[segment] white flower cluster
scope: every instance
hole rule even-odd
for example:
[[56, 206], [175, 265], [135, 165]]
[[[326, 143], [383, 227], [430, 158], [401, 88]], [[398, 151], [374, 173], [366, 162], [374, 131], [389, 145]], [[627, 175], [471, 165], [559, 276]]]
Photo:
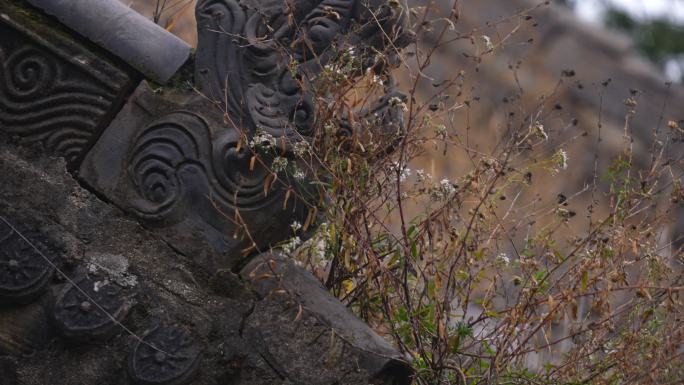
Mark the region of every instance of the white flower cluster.
[[279, 156], [275, 158], [274, 158], [272, 163], [271, 166], [272, 171], [277, 173], [285, 170], [288, 164], [288, 160], [284, 157]]
[[326, 134], [332, 135], [336, 133], [338, 131], [338, 127], [331, 121], [327, 121], [329, 122], [325, 122], [323, 127]]
[[355, 51], [354, 47], [350, 47], [345, 51], [344, 56], [346, 57], [353, 60], [355, 57]]
[[435, 126], [435, 132], [437, 136], [444, 137], [447, 133], [447, 129], [445, 125], [444, 124], [440, 124]]
[[281, 246], [282, 250], [286, 253], [289, 254], [293, 253], [302, 242], [301, 238], [298, 236], [294, 236], [296, 237], [291, 238], [285, 243]]
[[391, 171], [394, 172], [399, 172], [400, 181], [403, 182], [409, 178], [407, 177], [410, 177], [412, 173], [411, 169], [407, 167], [404, 165], [400, 164], [400, 162], [394, 162], [390, 167]]
[[563, 149], [559, 149], [554, 156], [554, 161], [558, 164], [559, 168], [564, 170], [568, 168], [568, 162], [569, 158], [566, 151]]
[[437, 186], [432, 189], [431, 194], [432, 198], [436, 200], [440, 200], [449, 198], [449, 197], [456, 192], [456, 188], [454, 184], [449, 180], [445, 178], [441, 180]]
[[337, 75], [339, 75], [331, 79], [336, 79], [340, 79], [342, 75], [343, 76], [344, 76], [343, 67], [338, 66], [331, 64], [326, 64], [324, 67], [325, 72], [329, 73], [327, 74]]
[[493, 48], [495, 48], [490, 37], [486, 35], [482, 35], [482, 37], [481, 37], [484, 43], [486, 50], [490, 51], [495, 49]]
[[262, 132], [258, 132], [249, 142], [249, 146], [254, 149], [259, 148], [268, 149], [276, 147], [277, 143], [277, 139], [269, 133]]
[[426, 173], [423, 169], [417, 169], [416, 172], [417, 181], [419, 182], [423, 182], [432, 179], [432, 175], [430, 173]]
[[388, 102], [391, 107], [397, 107], [401, 108], [404, 112], [408, 112], [408, 107], [404, 101], [400, 98], [395, 96], [390, 98]]
[[295, 165], [293, 165], [292, 177], [297, 180], [301, 180], [305, 179], [306, 175], [304, 171], [300, 168]]
[[294, 151], [295, 155], [301, 158], [309, 154], [311, 149], [309, 142], [302, 140], [294, 144]]
[[456, 191], [454, 186], [452, 182], [445, 178], [440, 181], [440, 185], [441, 189], [445, 191], [448, 196]]
[[534, 134], [538, 137], [543, 140], [547, 140], [548, 139], [548, 135], [545, 131], [544, 126], [539, 121], [535, 121], [535, 122], [532, 127]]
[[373, 73], [372, 68], [373, 67], [368, 67], [366, 70], [366, 76], [370, 78], [372, 83], [380, 86], [384, 85], [384, 83], [382, 77]]
[[496, 260], [495, 260], [498, 265], [508, 266], [510, 263], [510, 259], [505, 253], [501, 253], [496, 256]]

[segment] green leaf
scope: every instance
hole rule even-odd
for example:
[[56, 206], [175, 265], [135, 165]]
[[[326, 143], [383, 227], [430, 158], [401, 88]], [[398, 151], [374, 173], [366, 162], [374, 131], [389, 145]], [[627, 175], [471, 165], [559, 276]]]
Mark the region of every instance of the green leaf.
[[581, 281], [581, 286], [580, 286], [582, 290], [586, 290], [586, 289], [588, 285], [588, 271], [584, 271], [582, 274]]

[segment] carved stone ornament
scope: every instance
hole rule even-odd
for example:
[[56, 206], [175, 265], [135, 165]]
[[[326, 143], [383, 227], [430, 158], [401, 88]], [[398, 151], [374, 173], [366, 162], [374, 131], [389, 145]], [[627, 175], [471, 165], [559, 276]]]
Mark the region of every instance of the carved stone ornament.
[[283, 2], [278, 0], [254, 1], [220, 0], [199, 0], [196, 10], [198, 29], [198, 42], [195, 80], [202, 94], [224, 105], [234, 124], [251, 133], [264, 132], [278, 138], [287, 138], [292, 144], [310, 136], [315, 114], [313, 95], [301, 86], [315, 80], [326, 64], [337, 57], [344, 47], [354, 47], [363, 59], [357, 75], [363, 74], [367, 68], [384, 65], [369, 52], [384, 52], [386, 47], [394, 45], [396, 50], [388, 52], [388, 56], [397, 55], [396, 47], [401, 48], [405, 43], [406, 8], [399, 3], [394, 9], [386, 2], [375, 0], [336, 0]]
[[[291, 222], [305, 223], [310, 228], [315, 226], [317, 208], [324, 194], [311, 176], [312, 171], [294, 151], [297, 146], [313, 140], [316, 112], [312, 86], [326, 65], [352, 46], [358, 53], [358, 77], [370, 68], [379, 73], [384, 73], [392, 58], [406, 42], [406, 7], [398, 3], [395, 8], [380, 0], [267, 1], [201, 0], [197, 3], [198, 43], [195, 61], [194, 89], [189, 91], [172, 90], [158, 95], [145, 83], [141, 84], [86, 158], [78, 173], [83, 181], [158, 232], [168, 242], [209, 271], [238, 268], [254, 256], [296, 235], [289, 229]], [[402, 135], [403, 113], [396, 101], [406, 99], [388, 85], [386, 95], [370, 108], [355, 112], [354, 125], [342, 122], [338, 135], [342, 137], [370, 130], [386, 144], [388, 152]], [[277, 158], [281, 168], [274, 166]]]
[[141, 341], [136, 345], [129, 357], [129, 372], [135, 383], [142, 385], [182, 385], [189, 384], [196, 373], [199, 364], [200, 352], [199, 346], [189, 334], [177, 326], [159, 325], [144, 334]]
[[124, 67], [95, 54], [91, 46], [76, 39], [72, 33], [47, 27], [46, 17], [19, 7], [8, 0], [0, 0], [1, 15], [0, 20], [0, 56], [0, 133], [15, 137], [22, 143], [40, 146], [46, 153], [63, 156], [72, 168], [76, 168], [80, 160], [109, 122], [134, 84], [134, 80]]
[[54, 309], [54, 320], [59, 330], [64, 337], [76, 340], [99, 339], [107, 338], [117, 331], [120, 322], [124, 319], [130, 308], [131, 303], [118, 285], [105, 279], [99, 280], [94, 277], [86, 277], [81, 279], [74, 285], [68, 285], [57, 299]]
[[27, 242], [20, 234], [7, 223], [0, 219], [0, 302], [7, 302], [22, 303], [32, 301], [41, 294], [51, 279], [54, 269], [46, 257], [49, 258], [44, 246], [34, 237]]

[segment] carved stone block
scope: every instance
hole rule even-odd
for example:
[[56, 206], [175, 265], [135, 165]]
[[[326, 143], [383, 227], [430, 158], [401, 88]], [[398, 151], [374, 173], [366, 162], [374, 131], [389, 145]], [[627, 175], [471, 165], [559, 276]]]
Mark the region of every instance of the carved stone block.
[[66, 158], [71, 168], [75, 168], [80, 160], [112, 118], [135, 83], [130, 71], [124, 66], [116, 63], [94, 47], [28, 7], [21, 7], [10, 0], [0, 0], [0, 98], [0, 133], [12, 137], [25, 144], [38, 144], [46, 153], [59, 155]]
[[79, 174], [82, 181], [137, 218], [185, 255], [213, 273], [218, 268], [232, 269], [241, 264], [246, 256], [275, 245], [291, 236], [290, 225], [294, 220], [304, 223], [310, 211], [301, 198], [304, 189], [298, 189], [299, 183], [286, 174], [274, 174], [260, 162], [252, 161], [253, 154], [244, 145], [240, 148], [241, 138], [237, 130], [227, 129], [219, 112], [203, 100], [192, 96], [172, 95], [161, 97], [153, 92], [146, 83], [142, 83], [85, 159]]
[[[317, 171], [303, 165], [293, 149], [299, 144], [312, 141], [316, 108], [311, 86], [326, 64], [353, 48], [359, 51], [358, 75], [371, 67], [380, 71], [387, 58], [377, 59], [375, 53], [387, 50], [386, 57], [396, 56], [398, 47], [405, 45], [406, 7], [399, 1], [394, 6], [379, 0], [337, 0], [281, 2], [275, 1], [202, 0], [197, 3], [198, 46], [195, 64], [195, 92], [173, 90], [156, 93], [142, 83], [88, 155], [79, 172], [83, 182], [163, 236], [166, 241], [210, 271], [239, 268], [247, 259], [291, 237], [290, 224], [296, 221], [311, 226], [321, 197], [320, 185], [310, 174]], [[402, 110], [393, 101], [403, 98], [389, 90], [376, 106], [360, 112], [356, 125], [386, 133], [380, 137], [390, 151], [394, 141], [401, 136]], [[300, 165], [289, 170], [277, 170], [273, 162], [277, 159], [289, 165]], [[273, 142], [269, 151], [260, 151], [257, 137]], [[347, 134], [361, 130], [357, 127], [339, 127]]]

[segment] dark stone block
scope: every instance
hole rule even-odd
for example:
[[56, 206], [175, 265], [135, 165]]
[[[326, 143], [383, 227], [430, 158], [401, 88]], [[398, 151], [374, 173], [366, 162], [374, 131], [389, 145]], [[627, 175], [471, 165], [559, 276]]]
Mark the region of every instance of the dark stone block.
[[[217, 269], [237, 269], [251, 257], [294, 236], [288, 226], [295, 221], [311, 226], [322, 194], [314, 179], [300, 171], [317, 172], [305, 166], [293, 149], [312, 139], [315, 110], [312, 91], [305, 85], [313, 82], [326, 64], [351, 47], [363, 51], [357, 77], [369, 66], [382, 72], [383, 63], [371, 60], [377, 51], [389, 48], [389, 57], [405, 43], [406, 12], [399, 2], [394, 8], [382, 2], [340, 1], [298, 2], [293, 15], [283, 13], [283, 3], [228, 0], [202, 0], [197, 3], [198, 45], [195, 67], [198, 93], [184, 93], [177, 90], [155, 92], [142, 83], [88, 155], [80, 170], [81, 180], [104, 197], [141, 220], [173, 246], [211, 272]], [[374, 107], [359, 112], [356, 127], [346, 127], [342, 135], [371, 129], [380, 133], [384, 151], [390, 151], [402, 134], [402, 95], [389, 91]], [[272, 163], [278, 157], [298, 166], [299, 173], [276, 170]], [[265, 137], [274, 143], [269, 150], [260, 149], [260, 141]]]
[[71, 168], [76, 168], [81, 158], [113, 117], [136, 81], [126, 66], [114, 62], [88, 44], [31, 9], [19, 6], [8, 0], [0, 0], [0, 133], [17, 138], [23, 144], [38, 144], [45, 152], [65, 157]]
[[53, 312], [54, 320], [61, 334], [66, 338], [76, 341], [104, 340], [118, 332], [119, 325], [129, 312], [132, 302], [120, 286], [104, 277], [99, 277], [94, 273], [90, 273], [64, 288], [56, 300]]
[[311, 273], [297, 266], [285, 256], [273, 254], [261, 254], [240, 271], [243, 278], [250, 281], [253, 289], [264, 299], [256, 303], [254, 310], [247, 319], [245, 331], [255, 343], [255, 347], [283, 377], [300, 380], [304, 383], [325, 385], [334, 383], [333, 378], [344, 378], [343, 384], [365, 383], [370, 377], [370, 383], [380, 385], [410, 385], [412, 371], [401, 355], [385, 340], [350, 312], [340, 301], [333, 297]]

